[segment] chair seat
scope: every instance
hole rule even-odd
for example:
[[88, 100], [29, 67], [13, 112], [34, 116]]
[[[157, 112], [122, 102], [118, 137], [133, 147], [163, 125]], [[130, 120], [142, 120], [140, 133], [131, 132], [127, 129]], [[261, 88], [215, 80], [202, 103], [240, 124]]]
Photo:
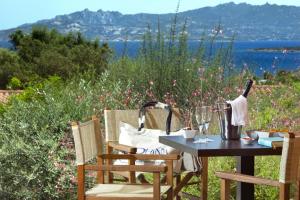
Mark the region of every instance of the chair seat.
[[[86, 192], [86, 196], [89, 197], [112, 197], [119, 198], [117, 197], [130, 198], [136, 197], [143, 198], [152, 198], [153, 196], [153, 185], [138, 185], [118, 184], [97, 184], [97, 185]], [[166, 186], [161, 186], [161, 195], [166, 193], [170, 188], [171, 190], [171, 186], [165, 185]]]

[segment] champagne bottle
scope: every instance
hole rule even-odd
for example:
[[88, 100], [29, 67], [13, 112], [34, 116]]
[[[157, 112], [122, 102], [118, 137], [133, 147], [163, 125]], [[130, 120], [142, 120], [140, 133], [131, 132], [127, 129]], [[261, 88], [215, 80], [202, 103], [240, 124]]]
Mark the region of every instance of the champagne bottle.
[[[231, 121], [232, 119], [232, 108], [230, 103], [225, 103], [225, 110], [223, 106], [217, 109], [220, 111], [218, 112], [220, 131], [221, 129], [221, 136], [223, 140], [233, 139], [240, 139], [241, 134], [242, 126], [236, 126], [232, 125]], [[253, 80], [249, 79], [246, 84], [245, 90], [243, 91], [242, 96], [246, 98], [247, 98], [248, 95], [253, 84]]]
[[244, 91], [242, 95], [242, 97], [243, 95], [246, 99], [248, 95], [253, 84], [253, 80], [249, 79], [246, 84], [245, 90]]

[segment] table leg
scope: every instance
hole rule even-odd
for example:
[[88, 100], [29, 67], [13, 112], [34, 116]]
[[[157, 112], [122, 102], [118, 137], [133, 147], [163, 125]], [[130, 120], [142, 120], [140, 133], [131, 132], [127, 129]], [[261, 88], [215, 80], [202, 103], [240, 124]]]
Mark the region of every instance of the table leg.
[[300, 200], [300, 179], [298, 182], [297, 180], [296, 187], [297, 187], [296, 189], [296, 193], [295, 196], [296, 194], [295, 200]]
[[[254, 175], [254, 166], [255, 160], [254, 156], [239, 156], [241, 157], [236, 157], [237, 162], [236, 164], [237, 172], [240, 173], [250, 175]], [[254, 186], [253, 184], [237, 182], [237, 200], [254, 200]]]
[[208, 198], [208, 157], [200, 157], [201, 160], [202, 158], [202, 165], [201, 180], [201, 184], [200, 188], [201, 192], [201, 199], [203, 200], [207, 200]]

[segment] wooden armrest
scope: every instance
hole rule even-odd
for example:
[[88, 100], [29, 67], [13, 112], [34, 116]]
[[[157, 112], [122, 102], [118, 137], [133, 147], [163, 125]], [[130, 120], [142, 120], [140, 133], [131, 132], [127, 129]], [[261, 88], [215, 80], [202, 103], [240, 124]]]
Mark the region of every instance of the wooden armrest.
[[135, 153], [137, 152], [137, 148], [135, 147], [130, 146], [121, 144], [118, 143], [120, 142], [114, 141], [110, 141], [108, 143], [107, 141], [107, 145], [110, 147], [111, 147], [116, 150], [123, 151], [130, 153]]
[[259, 177], [252, 176], [248, 175], [240, 174], [240, 173], [222, 172], [215, 172], [216, 176], [220, 177], [219, 178], [236, 181], [248, 183], [257, 184], [267, 185], [277, 187], [281, 186], [280, 185], [279, 181], [272, 180]]
[[101, 171], [128, 171], [133, 172], [137, 171], [142, 172], [166, 172], [167, 170], [167, 166], [161, 165], [100, 165], [84, 165], [84, 169], [86, 170]]
[[180, 157], [180, 155], [176, 154], [161, 155], [149, 154], [103, 154], [98, 156], [103, 159], [127, 159], [144, 160], [178, 160]]

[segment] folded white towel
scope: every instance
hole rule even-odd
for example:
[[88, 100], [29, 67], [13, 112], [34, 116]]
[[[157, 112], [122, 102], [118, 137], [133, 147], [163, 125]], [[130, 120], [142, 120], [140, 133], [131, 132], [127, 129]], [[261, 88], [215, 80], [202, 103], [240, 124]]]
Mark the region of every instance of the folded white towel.
[[228, 101], [227, 103], [231, 104], [232, 110], [232, 115], [231, 124], [235, 126], [245, 125], [248, 121], [248, 113], [247, 98], [243, 97], [245, 96], [240, 95], [239, 97], [232, 101]]

